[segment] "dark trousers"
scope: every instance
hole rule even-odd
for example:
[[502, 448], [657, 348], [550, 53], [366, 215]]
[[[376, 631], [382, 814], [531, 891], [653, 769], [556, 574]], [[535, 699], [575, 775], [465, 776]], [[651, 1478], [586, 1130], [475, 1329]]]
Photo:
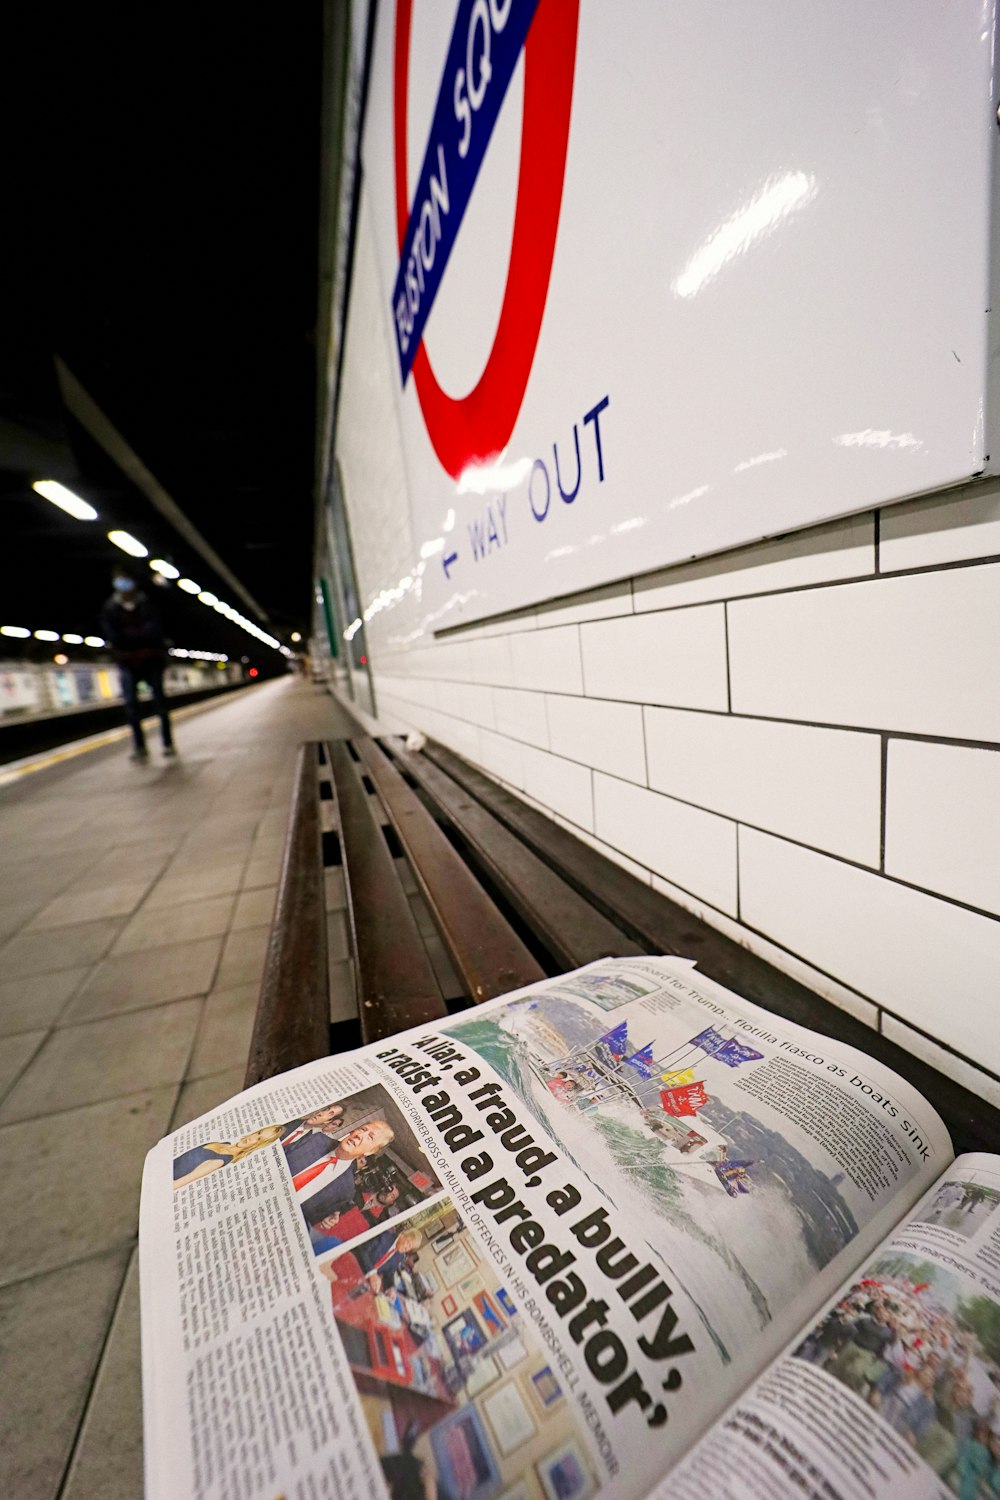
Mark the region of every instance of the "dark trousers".
[[172, 746], [172, 734], [168, 707], [163, 690], [164, 664], [154, 661], [138, 667], [120, 665], [119, 669], [127, 720], [132, 730], [135, 748], [139, 750], [145, 750], [145, 740], [141, 723], [142, 711], [138, 695], [138, 685], [143, 681], [147, 683], [151, 691], [154, 712], [159, 716], [161, 727], [161, 738], [164, 749]]

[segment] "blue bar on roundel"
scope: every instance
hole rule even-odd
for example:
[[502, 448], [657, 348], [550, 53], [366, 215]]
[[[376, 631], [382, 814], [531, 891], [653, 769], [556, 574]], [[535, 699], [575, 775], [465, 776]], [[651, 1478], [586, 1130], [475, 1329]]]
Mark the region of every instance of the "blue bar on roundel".
[[392, 298], [392, 312], [402, 381], [405, 385], [446, 265], [456, 239], [505, 96], [539, 0], [460, 0], [422, 166], [413, 197]]

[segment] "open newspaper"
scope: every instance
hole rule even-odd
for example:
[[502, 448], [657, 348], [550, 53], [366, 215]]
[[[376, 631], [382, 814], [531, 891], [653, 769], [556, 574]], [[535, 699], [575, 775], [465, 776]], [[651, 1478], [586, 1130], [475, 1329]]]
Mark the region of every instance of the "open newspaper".
[[1000, 1493], [1000, 1158], [954, 1155], [935, 1109], [903, 1080], [864, 1054], [774, 1017], [704, 978], [684, 959], [605, 960], [385, 1042], [317, 1062], [250, 1089], [159, 1143], [146, 1160], [141, 1209], [141, 1268], [147, 1493], [151, 1500], [393, 1496], [393, 1500], [582, 1500], [592, 1496], [837, 1497], [955, 1495], [967, 1500]]

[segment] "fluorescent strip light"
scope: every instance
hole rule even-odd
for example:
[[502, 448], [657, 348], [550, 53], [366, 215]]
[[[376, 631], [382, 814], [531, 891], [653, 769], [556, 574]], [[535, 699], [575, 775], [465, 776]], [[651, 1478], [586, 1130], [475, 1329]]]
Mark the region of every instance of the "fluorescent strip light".
[[178, 588], [183, 591], [190, 594], [196, 595], [201, 592], [200, 585], [187, 578], [181, 578], [178, 583]]
[[34, 637], [39, 640], [49, 642], [55, 642], [60, 639], [59, 634], [53, 631], [41, 629], [34, 632]]
[[32, 487], [35, 492], [75, 518], [83, 520], [95, 520], [98, 516], [97, 509], [55, 480], [41, 480], [33, 483]]
[[103, 638], [96, 636], [89, 636], [84, 637], [84, 643], [95, 648], [100, 648], [105, 646], [105, 642]]
[[152, 559], [149, 565], [151, 569], [167, 579], [174, 580], [179, 578], [180, 574], [178, 569], [168, 562], [162, 559]]
[[25, 639], [30, 638], [31, 634], [30, 630], [22, 627], [14, 626], [0, 626], [0, 634], [11, 637], [21, 639]]
[[75, 633], [64, 633], [62, 639], [66, 644], [77, 645], [83, 644], [83, 637]]
[[218, 603], [218, 597], [213, 593], [206, 590], [201, 590], [197, 596], [199, 601], [207, 605], [214, 606]]
[[148, 556], [148, 549], [140, 542], [128, 533], [122, 530], [113, 530], [106, 534], [112, 543], [131, 556], [137, 558], [144, 558]]

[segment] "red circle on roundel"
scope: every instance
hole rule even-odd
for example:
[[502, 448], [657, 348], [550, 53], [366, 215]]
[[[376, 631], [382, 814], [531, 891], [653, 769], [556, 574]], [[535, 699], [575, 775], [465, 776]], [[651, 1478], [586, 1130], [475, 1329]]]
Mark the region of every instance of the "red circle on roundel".
[[[422, 341], [413, 362], [412, 371], [429, 439], [442, 466], [455, 479], [471, 463], [493, 459], [508, 442], [522, 404], [538, 340], [551, 273], [563, 189], [574, 76], [579, 0], [540, 0], [525, 43], [524, 94], [519, 176], [510, 262], [496, 335], [480, 381], [465, 398], [450, 398], [438, 384]], [[409, 215], [407, 168], [408, 71], [412, 0], [398, 0], [394, 52], [394, 135], [397, 236], [401, 253]]]

